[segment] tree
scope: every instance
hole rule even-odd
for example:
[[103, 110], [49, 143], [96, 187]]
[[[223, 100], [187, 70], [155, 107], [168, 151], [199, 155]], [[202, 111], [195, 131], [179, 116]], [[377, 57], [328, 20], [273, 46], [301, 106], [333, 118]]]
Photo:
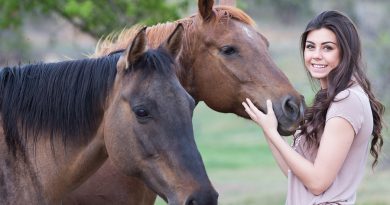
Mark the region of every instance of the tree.
[[150, 25], [159, 22], [174, 20], [179, 18], [181, 13], [187, 9], [190, 0], [55, 0], [0, 0], [0, 28], [8, 28], [17, 27], [21, 25], [24, 19], [25, 13], [33, 13], [39, 15], [45, 15], [50, 16], [53, 12], [64, 18], [81, 30], [96, 38], [99, 38], [121, 28], [139, 23]]

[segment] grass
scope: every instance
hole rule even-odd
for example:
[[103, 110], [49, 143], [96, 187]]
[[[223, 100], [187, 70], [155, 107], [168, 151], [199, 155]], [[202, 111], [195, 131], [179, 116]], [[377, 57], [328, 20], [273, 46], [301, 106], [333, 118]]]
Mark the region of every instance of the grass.
[[[267, 145], [260, 129], [252, 122], [238, 117], [232, 114], [222, 114], [211, 110], [201, 102], [196, 108], [194, 113], [193, 122], [196, 141], [206, 167], [208, 175], [219, 194], [219, 204], [224, 205], [257, 205], [261, 204], [274, 205], [284, 204], [287, 186], [287, 180], [277, 166]], [[377, 170], [373, 173], [368, 166], [366, 176], [358, 192], [358, 201], [357, 205], [390, 205], [390, 170]], [[167, 204], [158, 198], [155, 204], [160, 205]]]

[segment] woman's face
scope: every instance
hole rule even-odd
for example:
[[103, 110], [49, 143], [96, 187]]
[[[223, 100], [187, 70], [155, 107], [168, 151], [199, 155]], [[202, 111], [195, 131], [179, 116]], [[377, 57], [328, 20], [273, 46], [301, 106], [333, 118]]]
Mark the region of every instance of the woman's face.
[[321, 86], [323, 88], [327, 88], [327, 77], [330, 71], [331, 71], [337, 67], [340, 61], [340, 51], [336, 36], [332, 31], [326, 28], [323, 28], [315, 30], [309, 32], [305, 43], [304, 56], [305, 67], [310, 73], [312, 77], [320, 80]]

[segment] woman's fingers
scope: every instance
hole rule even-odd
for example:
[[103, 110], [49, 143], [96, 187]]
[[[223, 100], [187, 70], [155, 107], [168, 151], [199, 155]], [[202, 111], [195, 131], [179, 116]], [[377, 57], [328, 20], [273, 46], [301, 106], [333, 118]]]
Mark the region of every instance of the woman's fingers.
[[254, 105], [250, 99], [246, 98], [246, 102], [242, 102], [243, 107], [244, 105], [245, 110], [253, 121], [254, 121], [264, 129], [271, 129], [275, 127], [277, 127], [277, 121], [272, 105], [272, 101], [268, 99], [266, 102], [267, 112], [267, 114], [265, 114], [261, 111]]
[[257, 119], [256, 115], [255, 114], [248, 105], [247, 103], [243, 102], [242, 103], [243, 107], [244, 106], [246, 112], [247, 112], [251, 119], [256, 121]]
[[267, 114], [273, 113], [274, 111], [272, 105], [272, 101], [269, 99], [268, 98], [266, 102], [267, 104]]
[[253, 108], [256, 108], [252, 102], [249, 98], [246, 98], [246, 101], [250, 108], [254, 110], [256, 110]]
[[246, 102], [242, 102], [242, 104], [244, 107], [246, 111], [250, 111], [250, 109]]
[[252, 102], [250, 99], [246, 98], [247, 103], [251, 109], [254, 114], [259, 115], [264, 115], [264, 113], [259, 110]]

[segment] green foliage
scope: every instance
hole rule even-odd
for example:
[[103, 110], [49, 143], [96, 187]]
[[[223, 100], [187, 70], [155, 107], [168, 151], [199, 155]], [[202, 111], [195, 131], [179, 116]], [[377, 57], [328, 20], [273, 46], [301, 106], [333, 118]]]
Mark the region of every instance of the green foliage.
[[139, 23], [150, 25], [162, 22], [174, 20], [179, 18], [182, 11], [186, 10], [188, 6], [189, 0], [177, 0], [173, 1], [169, 0], [105, 0], [59, 0], [55, 1], [47, 0], [0, 0], [0, 28], [18, 27], [22, 23], [26, 13], [33, 13], [37, 15], [50, 15], [54, 13], [61, 16], [83, 31], [97, 38], [110, 33], [113, 31]]

